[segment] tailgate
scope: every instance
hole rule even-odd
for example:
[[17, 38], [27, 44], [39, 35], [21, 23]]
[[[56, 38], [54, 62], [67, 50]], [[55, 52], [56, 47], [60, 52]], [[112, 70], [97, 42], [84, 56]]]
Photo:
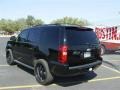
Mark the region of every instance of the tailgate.
[[73, 66], [86, 64], [91, 63], [97, 60], [97, 56], [99, 48], [98, 50], [98, 46], [96, 46], [90, 45], [92, 46], [88, 45], [80, 45], [78, 46], [69, 47], [68, 54], [68, 62], [69, 66]]

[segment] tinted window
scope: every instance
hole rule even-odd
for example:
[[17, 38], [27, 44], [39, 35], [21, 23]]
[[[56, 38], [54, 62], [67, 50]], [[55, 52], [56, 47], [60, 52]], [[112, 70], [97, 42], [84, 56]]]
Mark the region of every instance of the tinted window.
[[58, 34], [59, 30], [55, 27], [46, 27], [42, 28], [38, 28], [30, 29], [28, 39], [30, 42], [41, 43], [39, 44], [45, 46], [49, 47], [50, 45], [55, 46], [53, 45], [58, 45], [59, 43], [59, 32]]
[[28, 39], [31, 43], [32, 42], [39, 43], [40, 41], [40, 29], [36, 28], [32, 29], [30, 29]]
[[50, 45], [54, 45], [52, 46], [60, 44], [59, 43], [59, 31], [57, 27], [47, 27], [45, 28], [44, 29], [41, 34], [43, 34], [41, 36], [41, 40], [44, 44], [49, 46]]
[[25, 30], [21, 32], [18, 37], [18, 41], [25, 42], [27, 41], [27, 37], [28, 37], [29, 30]]
[[72, 28], [73, 29], [69, 28], [66, 30], [67, 39], [67, 43], [70, 45], [74, 45], [87, 44], [93, 44], [94, 43], [95, 44], [99, 42], [97, 38], [95, 33], [92, 31], [88, 29], [89, 30], [85, 29], [81, 29], [77, 28], [78, 29], [74, 28], [76, 29]]

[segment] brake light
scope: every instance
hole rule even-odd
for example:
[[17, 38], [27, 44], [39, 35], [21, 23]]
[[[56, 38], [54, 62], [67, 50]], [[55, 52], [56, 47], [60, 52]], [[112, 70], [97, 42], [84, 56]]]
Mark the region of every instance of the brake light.
[[68, 46], [64, 45], [62, 46], [60, 46], [59, 49], [58, 55], [58, 59], [60, 63], [65, 64], [67, 61], [67, 56], [68, 52], [67, 54]]

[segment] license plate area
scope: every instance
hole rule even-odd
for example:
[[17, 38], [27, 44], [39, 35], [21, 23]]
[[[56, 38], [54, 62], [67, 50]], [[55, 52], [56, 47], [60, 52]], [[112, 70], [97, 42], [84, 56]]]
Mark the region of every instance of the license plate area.
[[88, 58], [91, 57], [91, 52], [84, 52], [84, 58]]

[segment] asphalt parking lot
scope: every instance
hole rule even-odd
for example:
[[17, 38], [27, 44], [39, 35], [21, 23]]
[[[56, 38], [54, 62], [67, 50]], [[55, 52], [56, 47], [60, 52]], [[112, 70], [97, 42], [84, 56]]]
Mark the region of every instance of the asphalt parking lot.
[[54, 82], [51, 84], [47, 86], [43, 86], [37, 83], [34, 77], [34, 74], [32, 70], [22, 67], [24, 66], [17, 65], [11, 66], [7, 65], [5, 57], [5, 46], [8, 39], [9, 38], [0, 38], [0, 90], [89, 90], [120, 90], [120, 52], [118, 52], [107, 54], [103, 56], [104, 61], [101, 67], [100, 67], [94, 72], [90, 72], [83, 76], [79, 76], [66, 78], [56, 78]]

